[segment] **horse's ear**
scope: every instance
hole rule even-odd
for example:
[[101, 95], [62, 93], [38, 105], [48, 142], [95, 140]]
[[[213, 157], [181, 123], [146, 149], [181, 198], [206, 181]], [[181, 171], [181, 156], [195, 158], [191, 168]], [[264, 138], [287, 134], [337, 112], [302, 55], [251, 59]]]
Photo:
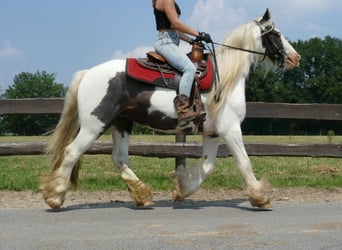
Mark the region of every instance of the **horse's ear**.
[[260, 22], [260, 23], [264, 23], [270, 20], [271, 18], [270, 12], [268, 8], [267, 8]]

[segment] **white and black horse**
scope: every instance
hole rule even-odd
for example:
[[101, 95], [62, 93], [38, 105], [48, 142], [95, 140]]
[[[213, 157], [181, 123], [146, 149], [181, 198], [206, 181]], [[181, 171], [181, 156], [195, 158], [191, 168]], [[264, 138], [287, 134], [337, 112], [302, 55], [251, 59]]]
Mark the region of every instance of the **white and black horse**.
[[[49, 206], [57, 210], [62, 206], [70, 182], [76, 186], [81, 155], [87, 150], [104, 131], [110, 128], [113, 140], [112, 160], [115, 165], [119, 170], [136, 204], [142, 206], [148, 206], [153, 205], [151, 189], [139, 179], [129, 166], [129, 157], [128, 152], [130, 135], [132, 130], [133, 123], [137, 122], [157, 130], [172, 132], [193, 128], [193, 124], [189, 123], [186, 128], [178, 126], [178, 122], [173, 103], [176, 93], [174, 89], [148, 84], [127, 75], [128, 60], [111, 60], [87, 70], [81, 71], [76, 73], [65, 98], [64, 108], [59, 122], [53, 134], [47, 151], [52, 157], [53, 172], [43, 178], [41, 188], [43, 192], [45, 201]], [[215, 160], [220, 138], [224, 139], [236, 161], [237, 166], [244, 180], [250, 201], [253, 206], [270, 207], [270, 198], [265, 183], [257, 180], [253, 172], [252, 167], [244, 146], [240, 125], [246, 115], [245, 90], [245, 84], [252, 67], [258, 63], [264, 64], [266, 70], [281, 68], [289, 69], [299, 65], [300, 56], [274, 25], [270, 18], [269, 10], [266, 10], [264, 16], [239, 27], [226, 37], [216, 52], [217, 68], [220, 78], [216, 86], [200, 95], [206, 112], [206, 119], [203, 125], [203, 138], [202, 157], [198, 165], [188, 168], [178, 168], [174, 175], [174, 184], [173, 197], [174, 201], [180, 201], [194, 193], [205, 179], [213, 172], [215, 165]]]

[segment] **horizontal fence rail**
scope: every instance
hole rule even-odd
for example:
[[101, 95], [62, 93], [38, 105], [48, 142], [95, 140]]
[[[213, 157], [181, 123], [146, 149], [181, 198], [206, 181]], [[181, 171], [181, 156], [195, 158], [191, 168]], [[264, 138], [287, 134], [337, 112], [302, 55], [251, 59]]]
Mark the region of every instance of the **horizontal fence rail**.
[[[308, 145], [288, 144], [276, 144], [254, 143], [246, 143], [245, 145], [247, 152], [250, 156], [290, 156], [313, 157], [321, 157], [342, 158], [342, 144], [312, 144]], [[200, 158], [202, 149], [200, 143], [134, 143], [129, 146], [129, 154], [131, 155], [148, 157], [171, 158], [179, 157], [190, 158]], [[0, 143], [0, 156], [23, 155], [37, 155], [44, 154], [44, 151], [47, 145], [47, 142], [21, 142], [19, 143]], [[112, 142], [96, 142], [85, 154], [112, 154]], [[218, 147], [217, 157], [227, 157], [231, 156], [229, 150], [224, 143]]]
[[64, 98], [27, 98], [23, 99], [0, 99], [0, 115], [26, 114], [58, 114], [62, 112], [64, 102]]
[[[342, 104], [305, 104], [271, 103], [248, 102], [246, 117], [253, 118], [283, 118], [302, 119], [325, 120], [342, 120]], [[342, 158], [342, 144], [312, 144], [308, 145], [286, 144], [245, 143], [247, 154], [254, 156], [299, 156], [322, 157], [335, 157]], [[190, 143], [186, 143], [185, 135], [180, 134], [176, 136], [177, 143], [134, 143], [130, 145], [129, 150], [130, 155], [166, 158], [171, 158], [176, 157], [176, 159], [189, 158], [201, 158], [201, 144]], [[31, 114], [60, 114], [63, 108], [64, 98], [29, 98], [27, 99], [0, 99], [0, 115]], [[0, 143], [0, 156], [21, 155], [36, 155], [43, 154], [48, 142], [21, 142], [19, 143]], [[85, 153], [90, 154], [111, 154], [112, 150], [112, 142], [97, 142]], [[218, 149], [218, 157], [226, 157], [231, 155], [226, 146], [222, 144]]]
[[247, 105], [247, 110], [246, 117], [253, 118], [283, 118], [302, 119], [325, 120], [342, 120], [342, 104], [301, 104], [279, 103], [268, 103], [252, 102], [248, 102]]
[[[305, 119], [328, 120], [342, 120], [342, 104], [300, 104], [278, 103], [247, 102], [247, 110], [246, 117], [251, 118], [282, 118]], [[0, 115], [27, 114], [58, 114], [62, 112], [64, 98], [28, 98], [26, 99], [0, 99]]]

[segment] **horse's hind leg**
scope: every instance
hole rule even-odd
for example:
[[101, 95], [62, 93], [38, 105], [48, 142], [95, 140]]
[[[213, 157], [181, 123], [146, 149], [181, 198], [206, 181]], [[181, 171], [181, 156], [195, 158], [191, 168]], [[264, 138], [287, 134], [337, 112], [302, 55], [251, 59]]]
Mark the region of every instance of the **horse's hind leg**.
[[113, 140], [113, 146], [112, 157], [114, 165], [120, 170], [121, 176], [125, 182], [126, 185], [130, 193], [132, 198], [137, 206], [151, 206], [155, 204], [152, 200], [152, 192], [149, 186], [142, 182], [130, 168], [128, 162], [128, 152], [130, 135], [128, 131], [126, 130], [119, 132], [117, 127], [112, 127], [111, 131]]
[[78, 134], [74, 140], [65, 148], [64, 155], [63, 159], [60, 165], [56, 167], [54, 171], [49, 175], [43, 178], [43, 182], [41, 188], [43, 192], [44, 198], [46, 203], [52, 208], [58, 211], [64, 202], [65, 198], [69, 185], [69, 181], [71, 180], [72, 184], [77, 185], [79, 162], [81, 155], [91, 146], [98, 136], [101, 131], [90, 131], [87, 129], [81, 128]]

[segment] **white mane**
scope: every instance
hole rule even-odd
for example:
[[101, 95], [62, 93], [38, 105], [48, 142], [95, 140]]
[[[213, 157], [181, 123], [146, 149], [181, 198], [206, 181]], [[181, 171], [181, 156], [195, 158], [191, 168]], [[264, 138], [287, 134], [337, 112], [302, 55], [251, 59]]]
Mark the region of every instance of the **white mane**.
[[[220, 79], [216, 91], [214, 90], [209, 93], [207, 103], [207, 107], [210, 111], [212, 118], [215, 118], [218, 112], [221, 108], [231, 89], [238, 81], [242, 77], [246, 77], [249, 73], [251, 64], [255, 59], [255, 55], [251, 53], [225, 47], [218, 48], [216, 53], [217, 63]], [[259, 33], [256, 32], [256, 25], [254, 21], [241, 26], [236, 29], [224, 39], [222, 43], [232, 46], [257, 51], [262, 51], [261, 41], [260, 37], [256, 37]], [[215, 95], [219, 95], [220, 99], [216, 102]]]

